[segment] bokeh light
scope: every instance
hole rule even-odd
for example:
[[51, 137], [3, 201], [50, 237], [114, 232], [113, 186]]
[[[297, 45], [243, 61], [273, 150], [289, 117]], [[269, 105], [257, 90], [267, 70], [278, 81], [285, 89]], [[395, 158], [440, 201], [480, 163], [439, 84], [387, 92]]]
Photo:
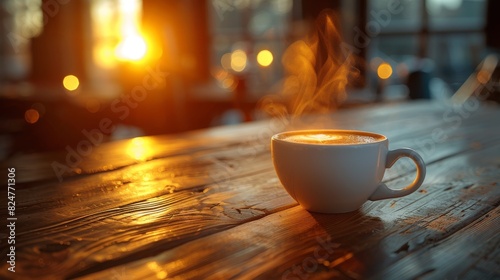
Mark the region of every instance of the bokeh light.
[[222, 80], [220, 83], [222, 87], [228, 90], [234, 90], [236, 87], [238, 83], [232, 76], [231, 76]]
[[63, 84], [64, 88], [70, 91], [72, 91], [76, 90], [79, 86], [80, 83], [78, 78], [76, 76], [72, 75], [66, 75], [63, 80]]
[[257, 57], [257, 61], [261, 66], [266, 67], [270, 65], [273, 61], [273, 54], [268, 50], [262, 50], [258, 53]]
[[33, 109], [29, 109], [25, 112], [24, 116], [27, 123], [33, 124], [35, 123], [39, 120], [40, 116], [39, 112], [37, 110]]
[[222, 69], [212, 71], [212, 72], [213, 77], [217, 80], [217, 83], [220, 87], [230, 91], [235, 90], [235, 89], [238, 84], [238, 80], [231, 74], [229, 72]]
[[393, 71], [391, 65], [385, 62], [379, 65], [377, 69], [377, 73], [380, 79], [387, 79], [392, 75]]
[[246, 67], [247, 63], [247, 56], [245, 52], [239, 49], [234, 51], [231, 54], [231, 67], [234, 71], [239, 72], [243, 71]]
[[136, 61], [141, 59], [145, 56], [147, 49], [146, 42], [141, 36], [137, 35], [132, 35], [127, 37], [119, 43], [115, 50], [115, 54], [118, 59], [123, 60], [127, 60]]

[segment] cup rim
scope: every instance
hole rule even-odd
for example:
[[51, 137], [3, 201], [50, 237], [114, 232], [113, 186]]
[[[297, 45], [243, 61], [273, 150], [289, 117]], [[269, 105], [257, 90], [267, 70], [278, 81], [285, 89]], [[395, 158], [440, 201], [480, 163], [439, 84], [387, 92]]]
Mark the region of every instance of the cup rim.
[[[293, 145], [320, 146], [358, 146], [375, 145], [379, 144], [388, 140], [386, 136], [381, 134], [368, 131], [356, 130], [332, 129], [302, 129], [300, 130], [296, 130], [284, 131], [276, 134], [272, 136], [271, 140], [276, 142], [287, 143]], [[279, 138], [284, 135], [288, 135], [303, 134], [304, 132], [315, 133], [335, 133], [358, 134], [370, 136], [378, 139], [374, 142], [364, 143], [342, 143], [333, 145], [324, 143], [314, 143], [292, 142]], [[380, 141], [378, 138], [381, 138]]]

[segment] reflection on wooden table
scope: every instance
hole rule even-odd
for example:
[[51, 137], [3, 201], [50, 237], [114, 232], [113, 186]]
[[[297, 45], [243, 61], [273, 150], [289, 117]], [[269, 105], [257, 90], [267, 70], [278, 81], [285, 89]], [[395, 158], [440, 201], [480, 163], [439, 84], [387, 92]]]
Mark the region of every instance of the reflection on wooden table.
[[[7, 262], [2, 264], [1, 277], [16, 279], [165, 279], [169, 278], [208, 279], [328, 279], [332, 278], [423, 279], [490, 279], [500, 277], [498, 266], [500, 218], [498, 205], [500, 201], [500, 150], [499, 107], [473, 105], [456, 107], [426, 101], [340, 111], [332, 114], [326, 127], [365, 130], [385, 134], [390, 140], [389, 148], [412, 147], [422, 155], [427, 165], [427, 176], [420, 190], [406, 197], [365, 203], [360, 210], [345, 214], [322, 214], [307, 212], [288, 195], [277, 178], [272, 165], [269, 147], [270, 135], [285, 128], [276, 122], [257, 122], [236, 126], [211, 129], [173, 136], [145, 137], [99, 145], [80, 160], [66, 152], [17, 156], [2, 164], [4, 171], [9, 167], [16, 168], [16, 273], [9, 272]], [[402, 185], [414, 179], [414, 168], [402, 161], [385, 173], [384, 181], [390, 186]], [[6, 235], [2, 235], [2, 245], [6, 241]], [[2, 255], [9, 253], [2, 247]]]

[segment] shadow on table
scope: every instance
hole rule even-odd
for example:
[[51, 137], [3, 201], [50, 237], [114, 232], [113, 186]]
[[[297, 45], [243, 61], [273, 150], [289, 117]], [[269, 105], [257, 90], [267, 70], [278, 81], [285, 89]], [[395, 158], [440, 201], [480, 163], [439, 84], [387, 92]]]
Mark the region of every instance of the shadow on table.
[[347, 243], [354, 242], [371, 235], [375, 232], [381, 230], [384, 226], [382, 221], [379, 217], [368, 216], [360, 210], [357, 210], [349, 213], [333, 214], [311, 213], [311, 215], [317, 222], [329, 235], [333, 239], [338, 239]]
[[[328, 244], [333, 249], [329, 252], [326, 263], [323, 262], [325, 272], [335, 270], [346, 276], [357, 279], [367, 277], [377, 269], [371, 267], [369, 259], [376, 258], [378, 264], [385, 263], [391, 260], [384, 254], [383, 249], [379, 248], [377, 240], [377, 232], [383, 231], [384, 227], [384, 223], [380, 218], [366, 215], [361, 209], [353, 212], [338, 214], [331, 214], [311, 213], [311, 216], [316, 220], [318, 224], [327, 235], [317, 238], [319, 243]], [[328, 248], [322, 245], [324, 248]]]

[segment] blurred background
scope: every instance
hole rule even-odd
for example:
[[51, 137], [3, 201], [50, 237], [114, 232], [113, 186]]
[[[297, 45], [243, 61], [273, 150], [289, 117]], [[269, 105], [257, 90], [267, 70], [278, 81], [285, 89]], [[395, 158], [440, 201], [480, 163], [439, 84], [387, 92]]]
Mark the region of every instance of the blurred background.
[[334, 106], [339, 109], [418, 99], [449, 99], [477, 68], [488, 54], [497, 53], [500, 47], [499, 22], [492, 12], [500, 10], [499, 1], [475, 0], [315, 0], [74, 0], [1, 0], [0, 6], [0, 160], [16, 154], [63, 149], [87, 137], [97, 130], [104, 135], [104, 141], [147, 135], [167, 134], [261, 119], [265, 117], [260, 106], [264, 97], [281, 94], [286, 73], [283, 64], [283, 55], [290, 44], [307, 36], [321, 11], [330, 8], [337, 16], [339, 31], [344, 39], [340, 51], [354, 54], [358, 76], [349, 82], [346, 95]]

